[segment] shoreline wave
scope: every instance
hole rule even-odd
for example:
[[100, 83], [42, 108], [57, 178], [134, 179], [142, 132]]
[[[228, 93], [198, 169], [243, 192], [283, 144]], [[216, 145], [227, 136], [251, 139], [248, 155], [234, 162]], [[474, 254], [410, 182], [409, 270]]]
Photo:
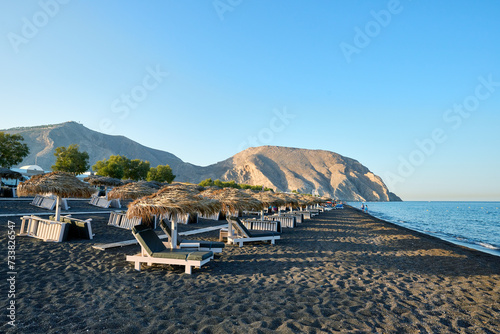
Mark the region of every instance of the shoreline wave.
[[[437, 225], [436, 222], [429, 220], [429, 221], [407, 218], [395, 217], [394, 212], [389, 213], [381, 211], [379, 207], [375, 210], [369, 210], [367, 213], [374, 217], [405, 228], [428, 235], [436, 237], [442, 240], [500, 257], [500, 241], [498, 244], [493, 240], [484, 240], [476, 236], [473, 230], [475, 226], [471, 226], [469, 230], [461, 230], [462, 233], [457, 233], [453, 229], [452, 233], [443, 228], [443, 225]], [[425, 204], [427, 203], [452, 205], [458, 203], [463, 205], [469, 203], [476, 205], [482, 203], [495, 204], [499, 202], [476, 202], [440, 201], [438, 202], [401, 202], [404, 203], [412, 203]], [[476, 218], [469, 219], [479, 226], [484, 221]], [[354, 203], [348, 203], [354, 208], [361, 211], [360, 207], [361, 203]], [[376, 202], [366, 202], [369, 208], [378, 206]], [[485, 211], [484, 215], [492, 215], [495, 211]], [[498, 206], [494, 205], [494, 208], [498, 210]]]

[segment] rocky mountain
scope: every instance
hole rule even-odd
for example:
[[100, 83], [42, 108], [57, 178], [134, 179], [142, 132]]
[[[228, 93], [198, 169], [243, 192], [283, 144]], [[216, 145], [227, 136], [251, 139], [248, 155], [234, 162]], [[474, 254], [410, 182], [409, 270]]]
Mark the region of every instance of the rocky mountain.
[[116, 136], [104, 134], [96, 131], [91, 130], [80, 124], [75, 122], [66, 122], [66, 123], [33, 127], [15, 128], [1, 131], [8, 133], [16, 133], [22, 135], [25, 143], [30, 147], [30, 153], [19, 166], [36, 164], [40, 166], [45, 170], [50, 170], [56, 159], [54, 155], [55, 148], [63, 146], [67, 147], [72, 144], [79, 144], [80, 150], [88, 153], [91, 166], [99, 160], [107, 159], [112, 155], [123, 155], [131, 159], [140, 159], [149, 161], [152, 167], [161, 164], [169, 164], [176, 171], [186, 171], [187, 175], [197, 174], [193, 171], [200, 167], [184, 162], [173, 154], [144, 146], [123, 136]]
[[352, 201], [396, 201], [401, 200], [394, 194], [390, 193], [382, 179], [374, 174], [367, 168], [355, 160], [329, 151], [304, 149], [270, 146], [261, 146], [247, 149], [224, 161], [214, 165], [219, 173], [223, 172], [221, 179], [226, 180], [234, 180], [238, 183], [259, 184], [272, 188], [284, 191], [297, 190], [304, 193], [315, 193], [321, 195], [328, 195], [341, 199]]
[[399, 197], [389, 191], [381, 179], [357, 161], [328, 151], [269, 146], [250, 148], [239, 153], [228, 159], [209, 166], [203, 167], [183, 162], [181, 159], [170, 153], [146, 147], [123, 136], [111, 136], [91, 130], [76, 122], [68, 122], [60, 124], [2, 130], [3, 132], [21, 134], [30, 149], [30, 154], [20, 165], [36, 164], [48, 171], [55, 162], [54, 152], [56, 147], [78, 144], [81, 150], [89, 153], [91, 166], [98, 160], [107, 159], [111, 155], [123, 155], [131, 159], [140, 159], [149, 161], [152, 166], [169, 164], [177, 176], [176, 181], [198, 182], [207, 178], [236, 181], [237, 183], [258, 184], [281, 191], [297, 190], [306, 193], [314, 192], [320, 195], [329, 195], [339, 199], [350, 201], [399, 201]]

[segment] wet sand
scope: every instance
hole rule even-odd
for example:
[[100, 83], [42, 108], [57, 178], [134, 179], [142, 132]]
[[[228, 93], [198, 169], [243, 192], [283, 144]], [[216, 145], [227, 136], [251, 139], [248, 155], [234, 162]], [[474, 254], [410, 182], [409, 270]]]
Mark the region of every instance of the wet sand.
[[[49, 243], [26, 237], [16, 237], [16, 328], [7, 324], [6, 311], [8, 288], [4, 277], [1, 295], [3, 314], [0, 331], [10, 333], [305, 333], [359, 332], [366, 333], [500, 333], [500, 258], [458, 246], [379, 220], [352, 208], [324, 213], [291, 229], [287, 228], [275, 246], [259, 243], [242, 247], [226, 246], [223, 255], [189, 275], [184, 274], [184, 267], [156, 265], [135, 272], [132, 263], [125, 262], [125, 256], [139, 252], [138, 245], [102, 251], [91, 248], [93, 244], [133, 239], [131, 232], [107, 225], [108, 214], [89, 214], [76, 217], [93, 219], [94, 240], [76, 240], [60, 243]], [[0, 214], [9, 213], [47, 211], [30, 206], [28, 201], [0, 201]], [[17, 232], [20, 226], [20, 217], [0, 218], [2, 247], [5, 260], [7, 251], [7, 220], [15, 221]], [[82, 202], [69, 202], [71, 210], [96, 211], [95, 207]], [[224, 223], [204, 221], [199, 224], [180, 226], [181, 231]], [[196, 237], [216, 241], [217, 232], [209, 232]], [[7, 260], [1, 265], [2, 277], [7, 275]]]

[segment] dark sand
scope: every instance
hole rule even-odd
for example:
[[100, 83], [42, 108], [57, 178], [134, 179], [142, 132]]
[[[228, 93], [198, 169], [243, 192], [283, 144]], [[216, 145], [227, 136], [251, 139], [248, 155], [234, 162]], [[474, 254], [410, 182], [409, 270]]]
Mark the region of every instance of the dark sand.
[[[125, 262], [125, 255], [139, 252], [138, 245], [103, 251], [92, 249], [93, 244], [132, 239], [131, 232], [107, 226], [108, 214], [91, 214], [76, 216], [80, 218], [93, 218], [94, 239], [59, 243], [49, 243], [26, 237], [16, 237], [16, 328], [7, 325], [6, 309], [7, 301], [7, 220], [15, 221], [18, 231], [21, 219], [0, 217], [1, 241], [3, 252], [1, 297], [3, 313], [0, 332], [15, 333], [328, 333], [336, 332], [381, 333], [500, 333], [500, 258], [458, 246], [381, 221], [354, 209], [347, 208], [325, 213], [292, 229], [285, 229], [281, 239], [276, 245], [262, 244], [226, 247], [222, 256], [190, 275], [183, 274], [184, 268], [160, 265], [145, 268], [140, 272], [134, 271], [132, 263]], [[0, 201], [0, 214], [6, 213], [46, 211], [32, 207], [25, 201]], [[84, 202], [70, 201], [71, 210], [97, 210]], [[200, 224], [183, 226], [183, 230], [221, 224], [207, 221]], [[200, 236], [215, 240], [217, 233], [211, 232]]]

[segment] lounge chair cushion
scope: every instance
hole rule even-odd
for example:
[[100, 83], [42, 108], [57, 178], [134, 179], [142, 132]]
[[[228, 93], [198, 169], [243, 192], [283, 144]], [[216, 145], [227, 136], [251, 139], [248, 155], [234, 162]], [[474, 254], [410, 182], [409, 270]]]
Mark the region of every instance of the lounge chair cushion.
[[151, 256], [155, 253], [163, 252], [167, 249], [161, 240], [154, 231], [150, 228], [146, 227], [143, 225], [138, 225], [133, 227], [132, 231], [133, 233], [149, 255]]
[[[160, 228], [162, 229], [164, 233], [168, 236], [169, 239], [172, 239], [172, 231], [169, 225], [165, 220], [166, 219], [162, 219], [159, 223]], [[177, 245], [180, 245], [180, 241], [178, 237], [177, 241]]]
[[172, 250], [166, 249], [168, 250], [153, 253], [152, 257], [163, 258], [175, 259], [200, 261], [204, 260], [213, 256], [213, 252], [209, 251], [204, 252], [202, 251], [195, 251], [191, 252], [180, 250]]
[[206, 248], [210, 249], [215, 248], [223, 248], [225, 247], [225, 243], [221, 242], [213, 241], [193, 240], [183, 239], [182, 238], [181, 243], [192, 244], [199, 244], [199, 247], [202, 248]]
[[281, 234], [282, 233], [271, 231], [262, 231], [252, 230], [250, 234], [248, 235], [251, 237], [257, 237], [274, 236], [280, 236]]

